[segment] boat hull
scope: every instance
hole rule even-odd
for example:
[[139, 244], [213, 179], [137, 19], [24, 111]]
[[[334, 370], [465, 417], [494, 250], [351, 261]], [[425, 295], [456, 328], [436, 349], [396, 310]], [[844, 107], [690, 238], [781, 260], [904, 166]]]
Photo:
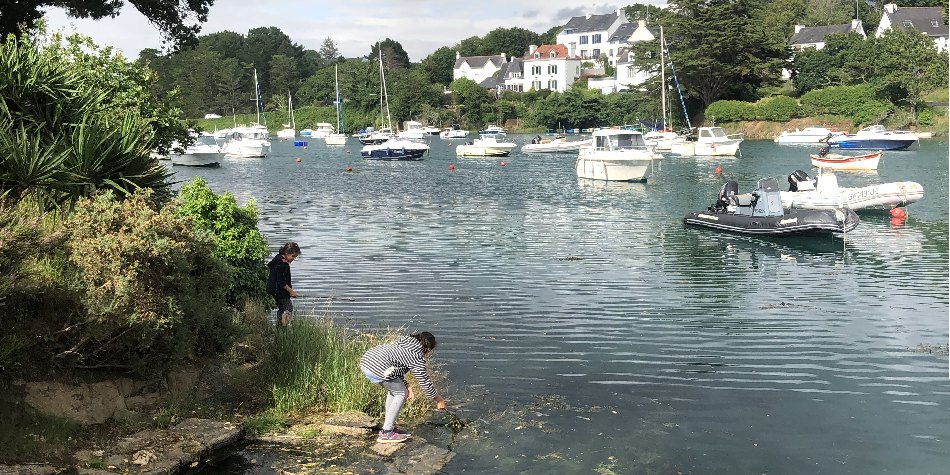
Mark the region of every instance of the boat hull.
[[812, 166], [820, 168], [831, 168], [837, 170], [877, 170], [882, 155], [882, 151], [877, 152], [869, 154], [853, 156], [846, 156], [838, 154], [828, 154], [823, 156], [812, 154], [810, 157]]
[[223, 159], [225, 155], [223, 152], [208, 152], [206, 153], [195, 153], [173, 154], [169, 155], [172, 164], [176, 166], [209, 167], [218, 167]]
[[833, 148], [859, 150], [863, 149], [870, 150], [903, 150], [908, 148], [916, 142], [917, 138], [897, 139], [864, 139], [841, 138], [829, 140], [829, 145]]
[[227, 157], [236, 158], [258, 158], [265, 157], [270, 151], [270, 143], [254, 140], [240, 140], [238, 141], [230, 141], [224, 144], [223, 149]]
[[727, 141], [711, 143], [686, 141], [676, 142], [670, 144], [670, 152], [672, 155], [685, 156], [736, 156], [739, 150], [739, 145], [743, 140], [727, 140]]
[[684, 224], [730, 232], [764, 236], [794, 236], [827, 235], [850, 232], [859, 224], [859, 217], [851, 209], [836, 209], [834, 210], [788, 210], [783, 216], [758, 216], [742, 215], [708, 210], [688, 213], [684, 218]]
[[364, 146], [361, 151], [361, 156], [366, 159], [395, 161], [400, 160], [422, 160], [423, 155], [429, 150], [428, 145], [405, 141], [391, 141], [380, 144]]
[[575, 153], [579, 151], [581, 147], [591, 145], [592, 141], [590, 140], [584, 140], [580, 141], [573, 141], [557, 142], [534, 144], [527, 144], [521, 147], [521, 151], [527, 153]]
[[505, 157], [510, 154], [511, 148], [495, 147], [485, 147], [473, 145], [460, 145], [456, 147], [456, 155], [460, 157]]
[[837, 188], [834, 192], [820, 191], [781, 191], [782, 207], [792, 208], [826, 210], [841, 207], [846, 207], [853, 210], [880, 209], [885, 210], [908, 205], [922, 199], [924, 192], [922, 185], [915, 182], [906, 181], [886, 183], [857, 188]]
[[346, 145], [347, 141], [347, 136], [344, 134], [332, 134], [324, 137], [326, 145]]
[[579, 157], [576, 162], [576, 173], [579, 178], [607, 181], [632, 182], [645, 182], [653, 159], [645, 158], [613, 158]]

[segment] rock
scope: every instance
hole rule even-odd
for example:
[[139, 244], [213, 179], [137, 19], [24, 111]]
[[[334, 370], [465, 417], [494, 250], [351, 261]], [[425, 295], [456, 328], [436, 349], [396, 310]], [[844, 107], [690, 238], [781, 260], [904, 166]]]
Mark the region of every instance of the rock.
[[24, 399], [27, 404], [43, 414], [61, 417], [83, 424], [100, 424], [111, 418], [118, 412], [126, 411], [125, 401], [115, 382], [107, 381], [89, 384], [83, 384], [76, 386], [53, 382], [28, 382], [23, 385], [25, 394]]
[[346, 412], [348, 413], [333, 414], [327, 417], [323, 422], [328, 425], [367, 428], [374, 428], [377, 424], [376, 419], [362, 412]]
[[172, 371], [167, 375], [166, 380], [169, 394], [173, 397], [186, 397], [192, 395], [196, 391], [200, 378], [201, 374], [200, 370], [192, 368], [185, 368]]
[[444, 466], [454, 457], [455, 453], [446, 449], [437, 447], [420, 440], [418, 445], [413, 444], [412, 450], [407, 451], [398, 455], [392, 464], [393, 468], [399, 473], [404, 473], [418, 475], [434, 474], [439, 473]]
[[40, 465], [15, 465], [11, 466], [5, 465], [0, 465], [0, 474], [5, 475], [55, 475], [69, 473], [69, 469], [63, 469], [50, 466]]
[[365, 437], [371, 433], [371, 429], [368, 428], [343, 426], [326, 424], [317, 426], [318, 430], [325, 433], [340, 435], [359, 438], [360, 437]]

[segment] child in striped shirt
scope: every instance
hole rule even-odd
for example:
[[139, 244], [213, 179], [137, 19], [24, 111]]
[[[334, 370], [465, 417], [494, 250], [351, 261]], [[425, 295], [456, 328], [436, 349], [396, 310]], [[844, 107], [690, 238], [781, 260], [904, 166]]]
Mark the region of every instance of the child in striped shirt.
[[406, 400], [412, 400], [415, 396], [403, 377], [407, 372], [411, 372], [427, 397], [436, 401], [437, 409], [445, 410], [445, 400], [436, 390], [430, 381], [424, 359], [436, 348], [436, 339], [430, 332], [422, 332], [401, 337], [394, 342], [377, 346], [370, 349], [360, 359], [360, 369], [371, 382], [379, 384], [387, 391], [385, 406], [385, 418], [377, 442], [392, 443], [404, 442], [410, 438], [409, 434], [401, 431], [395, 427], [395, 421]]

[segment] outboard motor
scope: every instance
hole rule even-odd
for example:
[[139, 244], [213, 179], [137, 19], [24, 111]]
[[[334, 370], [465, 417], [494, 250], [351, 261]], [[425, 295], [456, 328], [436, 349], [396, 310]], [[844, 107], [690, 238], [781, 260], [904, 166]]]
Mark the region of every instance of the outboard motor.
[[540, 144], [541, 142], [541, 137], [539, 136], [537, 136], [532, 139], [532, 144]]
[[715, 204], [715, 208], [718, 210], [725, 210], [731, 202], [731, 197], [732, 197], [738, 194], [738, 183], [735, 181], [729, 181], [722, 186]]
[[801, 170], [797, 170], [788, 176], [789, 187], [789, 191], [793, 192], [814, 190], [814, 181], [807, 173]]

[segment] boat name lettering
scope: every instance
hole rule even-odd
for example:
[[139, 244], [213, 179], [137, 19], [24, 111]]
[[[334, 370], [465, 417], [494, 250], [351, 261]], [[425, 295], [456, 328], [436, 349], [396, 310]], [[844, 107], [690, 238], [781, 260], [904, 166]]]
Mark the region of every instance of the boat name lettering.
[[715, 216], [704, 214], [698, 214], [697, 217], [703, 219], [707, 219], [715, 221], [717, 221], [720, 219], [716, 216]]
[[783, 225], [792, 223], [796, 223], [798, 220], [798, 218], [796, 216], [795, 218], [785, 219], [780, 221], [780, 224]]
[[880, 194], [877, 185], [872, 187], [866, 187], [859, 190], [855, 192], [849, 194], [846, 201], [850, 202], [851, 201], [857, 199], [863, 199], [878, 195]]

